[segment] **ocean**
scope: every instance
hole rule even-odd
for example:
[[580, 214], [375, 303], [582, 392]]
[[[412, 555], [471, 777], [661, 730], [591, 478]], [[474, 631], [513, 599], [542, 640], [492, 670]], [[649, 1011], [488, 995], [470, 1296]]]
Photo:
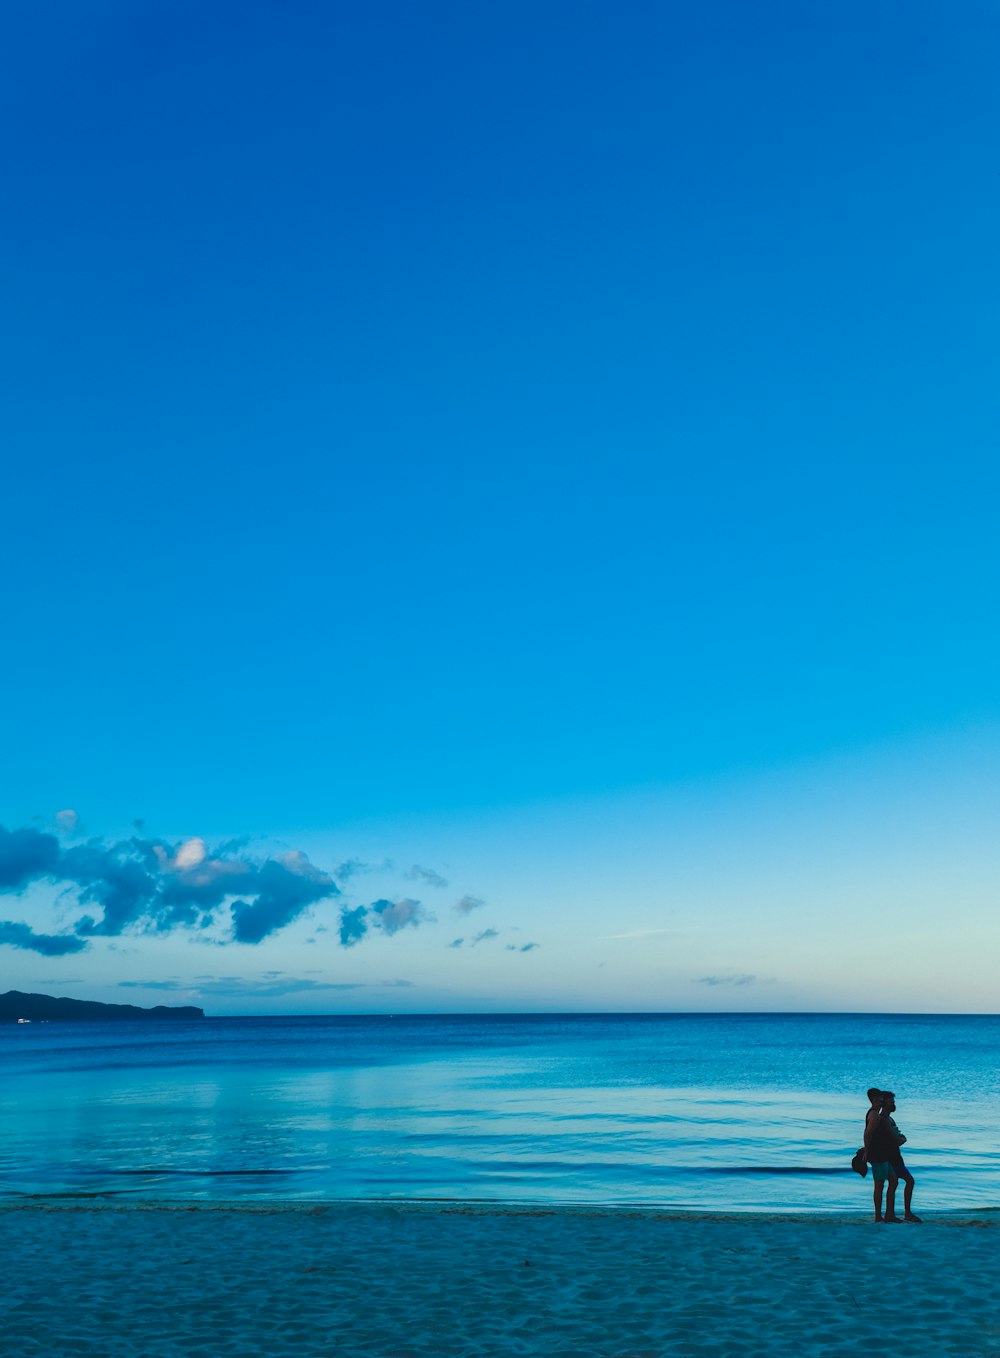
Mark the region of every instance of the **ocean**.
[[667, 1014], [208, 1018], [200, 1022], [56, 1023], [0, 1026], [0, 1197], [91, 1195], [103, 1198], [219, 1200], [448, 1199], [543, 1204], [643, 1205], [704, 1211], [869, 1211], [871, 1178], [862, 1181], [848, 1166], [862, 1135], [868, 1085], [894, 1089], [907, 1162], [916, 1178], [915, 1210], [959, 1210], [1000, 1208], [1000, 1072], [1000, 1016]]

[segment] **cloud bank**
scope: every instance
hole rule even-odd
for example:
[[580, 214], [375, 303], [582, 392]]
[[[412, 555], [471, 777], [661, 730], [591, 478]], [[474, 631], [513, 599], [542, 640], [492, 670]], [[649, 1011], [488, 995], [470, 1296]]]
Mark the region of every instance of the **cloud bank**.
[[430, 886], [440, 889], [448, 888], [448, 881], [439, 873], [433, 869], [414, 864], [405, 875], [408, 880], [421, 881]]
[[[76, 811], [66, 810], [56, 816], [57, 834], [31, 826], [10, 830], [0, 825], [0, 894], [20, 894], [36, 883], [47, 883], [64, 888], [60, 903], [76, 907], [76, 914], [65, 933], [43, 933], [18, 920], [0, 920], [0, 944], [53, 957], [82, 952], [94, 938], [116, 939], [125, 934], [168, 934], [182, 929], [203, 943], [257, 945], [295, 922], [315, 905], [336, 901], [340, 918], [331, 923], [342, 946], [349, 949], [377, 932], [389, 937], [435, 920], [420, 901], [409, 896], [358, 903], [343, 896], [348, 880], [377, 869], [357, 859], [346, 859], [331, 873], [317, 866], [301, 851], [293, 850], [270, 856], [253, 855], [244, 839], [211, 846], [198, 835], [175, 843], [146, 835], [142, 821], [135, 821], [136, 834], [124, 839], [78, 838], [80, 821]], [[436, 870], [415, 864], [402, 876], [442, 890], [449, 884]], [[463, 917], [484, 904], [480, 898], [466, 894], [453, 907]], [[471, 946], [496, 936], [495, 930], [485, 929], [469, 942]], [[315, 933], [326, 933], [328, 925], [317, 921]], [[387, 859], [379, 870], [392, 867]]]
[[0, 891], [20, 891], [31, 882], [49, 875], [58, 863], [60, 855], [60, 846], [55, 836], [29, 828], [8, 831], [0, 824]]
[[[291, 924], [313, 905], [342, 896], [337, 881], [298, 850], [258, 858], [246, 852], [243, 844], [232, 842], [212, 849], [200, 836], [173, 843], [139, 834], [116, 842], [95, 838], [66, 846], [53, 834], [31, 827], [9, 830], [0, 825], [0, 893], [19, 894], [36, 882], [63, 885], [80, 912], [67, 933], [41, 934], [22, 922], [0, 919], [0, 944], [53, 957], [83, 951], [91, 938], [116, 938], [125, 933], [169, 933], [179, 929], [201, 932], [224, 930], [223, 941], [255, 945]], [[368, 906], [341, 907], [339, 942], [351, 947], [373, 929], [390, 936], [431, 918], [419, 901], [406, 897], [398, 900], [378, 899]], [[75, 813], [60, 813], [60, 831], [69, 834], [78, 822]], [[351, 860], [343, 866], [347, 878], [362, 866]]]
[[59, 956], [81, 951], [87, 947], [85, 940], [69, 935], [50, 935], [37, 933], [24, 923], [9, 921], [0, 921], [0, 945], [5, 945], [20, 949], [30, 950], [46, 956]]
[[384, 991], [389, 989], [414, 988], [415, 983], [406, 979], [389, 980], [378, 982], [332, 982], [292, 976], [282, 972], [274, 972], [255, 978], [230, 976], [218, 977], [199, 977], [190, 982], [181, 980], [119, 981], [118, 987], [139, 990], [167, 991], [187, 996], [241, 998], [273, 998], [317, 992], [344, 992], [362, 990]]
[[416, 927], [434, 919], [419, 901], [407, 898], [396, 901], [380, 899], [367, 906], [344, 907], [341, 912], [339, 935], [340, 941], [345, 948], [355, 946], [372, 929], [379, 930], [390, 937], [406, 927]]

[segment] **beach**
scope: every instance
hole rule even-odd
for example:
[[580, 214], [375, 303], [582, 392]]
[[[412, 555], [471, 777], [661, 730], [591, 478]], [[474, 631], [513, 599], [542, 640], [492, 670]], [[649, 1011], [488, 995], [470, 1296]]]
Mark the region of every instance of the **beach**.
[[889, 1349], [897, 1358], [1000, 1353], [997, 1270], [1000, 1212], [942, 1213], [910, 1225], [876, 1225], [863, 1215], [701, 1215], [651, 1210], [525, 1207], [448, 1202], [288, 1204], [103, 1203], [62, 1199], [0, 1206], [4, 1286], [0, 1300], [0, 1348], [6, 1358], [70, 1358], [281, 1358], [285, 1355], [396, 1358], [557, 1355], [561, 1358], [653, 1358], [702, 1354], [829, 1355]]

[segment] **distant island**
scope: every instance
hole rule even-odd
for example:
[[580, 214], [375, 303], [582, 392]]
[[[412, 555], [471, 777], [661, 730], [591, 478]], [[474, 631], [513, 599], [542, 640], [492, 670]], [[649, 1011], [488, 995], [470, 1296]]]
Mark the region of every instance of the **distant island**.
[[0, 1022], [16, 1022], [20, 1019], [33, 1021], [54, 1020], [119, 1021], [142, 1020], [192, 1020], [204, 1018], [204, 1010], [193, 1006], [171, 1006], [159, 1005], [147, 1008], [126, 1004], [116, 1004], [10, 991], [0, 995]]

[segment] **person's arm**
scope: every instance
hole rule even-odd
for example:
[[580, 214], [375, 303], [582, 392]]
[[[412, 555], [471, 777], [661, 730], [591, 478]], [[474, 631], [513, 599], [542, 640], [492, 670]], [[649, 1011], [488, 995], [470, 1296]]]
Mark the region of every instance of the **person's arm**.
[[905, 1143], [907, 1139], [905, 1135], [900, 1131], [894, 1119], [890, 1115], [888, 1119], [888, 1124], [894, 1138], [899, 1146]]
[[882, 1115], [880, 1110], [874, 1109], [870, 1109], [866, 1117], [864, 1136], [864, 1147], [866, 1158], [869, 1158], [869, 1151], [870, 1143], [876, 1127], [881, 1119]]

